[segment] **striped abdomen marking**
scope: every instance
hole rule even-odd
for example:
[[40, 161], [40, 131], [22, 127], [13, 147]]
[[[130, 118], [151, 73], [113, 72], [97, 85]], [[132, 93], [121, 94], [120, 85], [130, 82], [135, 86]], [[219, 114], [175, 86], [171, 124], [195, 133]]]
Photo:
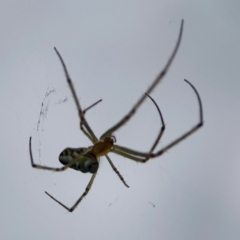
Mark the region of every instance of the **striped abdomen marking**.
[[93, 154], [89, 153], [89, 152], [80, 157], [79, 157], [81, 153], [87, 149], [88, 148], [67, 148], [61, 152], [59, 156], [59, 161], [64, 165], [65, 165], [71, 162], [77, 158], [79, 158], [77, 162], [71, 166], [69, 167], [79, 171], [80, 171], [84, 173], [90, 172], [91, 173], [96, 173], [98, 169], [99, 164], [97, 158]]

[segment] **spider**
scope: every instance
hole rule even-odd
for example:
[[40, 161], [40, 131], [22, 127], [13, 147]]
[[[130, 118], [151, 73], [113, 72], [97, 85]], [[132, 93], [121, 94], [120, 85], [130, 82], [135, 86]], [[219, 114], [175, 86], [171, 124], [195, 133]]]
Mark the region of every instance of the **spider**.
[[[71, 208], [68, 207], [59, 201], [47, 192], [45, 192], [47, 195], [63, 207], [70, 212], [73, 212], [81, 201], [88, 193], [95, 179], [100, 161], [100, 157], [105, 156], [112, 168], [126, 187], [129, 187], [117, 169], [113, 164], [108, 155], [109, 151], [137, 162], [143, 163], [147, 162], [150, 158], [155, 158], [161, 155], [199, 129], [203, 124], [203, 113], [201, 99], [195, 87], [187, 80], [185, 80], [191, 87], [195, 93], [198, 101], [200, 116], [199, 122], [187, 132], [160, 150], [154, 153], [155, 148], [163, 134], [165, 128], [165, 124], [160, 110], [154, 99], [151, 98], [150, 94], [157, 85], [163, 78], [167, 72], [177, 52], [181, 41], [183, 29], [183, 20], [182, 20], [178, 39], [175, 47], [166, 65], [147, 90], [141, 97], [129, 112], [128, 114], [123, 117], [120, 121], [108, 130], [98, 139], [95, 135], [88, 123], [85, 117], [86, 112], [100, 102], [100, 100], [90, 106], [83, 111], [81, 107], [72, 82], [63, 59], [57, 49], [53, 47], [62, 65], [68, 85], [73, 96], [74, 102], [75, 102], [80, 120], [80, 129], [87, 137], [91, 141], [93, 145], [86, 148], [67, 148], [60, 153], [59, 160], [64, 166], [60, 168], [56, 168], [35, 164], [33, 159], [31, 143], [31, 136], [29, 139], [29, 148], [31, 164], [34, 168], [54, 171], [58, 172], [66, 170], [69, 167], [84, 173], [88, 172], [93, 174], [85, 190], [78, 200], [74, 204]], [[149, 152], [141, 152], [117, 145], [116, 144], [116, 139], [112, 134], [126, 123], [126, 122], [130, 120], [140, 106], [147, 97], [152, 101], [157, 109], [160, 116], [162, 126], [154, 143]]]

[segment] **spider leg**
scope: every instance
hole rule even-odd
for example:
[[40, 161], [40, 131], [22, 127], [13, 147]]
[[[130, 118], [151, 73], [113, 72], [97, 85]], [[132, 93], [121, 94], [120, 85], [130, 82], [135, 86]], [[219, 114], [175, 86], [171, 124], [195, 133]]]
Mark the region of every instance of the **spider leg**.
[[65, 165], [64, 167], [58, 168], [49, 167], [40, 165], [34, 163], [32, 152], [31, 142], [31, 138], [30, 136], [29, 143], [29, 149], [31, 164], [33, 168], [48, 170], [59, 172], [66, 170], [68, 168], [77, 162], [81, 156], [82, 157], [85, 154], [91, 150], [90, 148], [89, 148], [84, 151], [76, 158], [71, 162]]
[[[148, 154], [147, 156], [146, 153], [142, 153], [142, 155], [140, 152], [129, 149], [118, 145], [114, 145], [112, 152], [123, 156], [129, 158], [133, 160], [142, 162], [144, 159], [148, 160], [155, 149], [161, 138], [163, 134], [165, 129], [165, 125], [163, 117], [159, 107], [158, 106], [154, 99], [149, 95], [147, 95], [151, 100], [154, 104], [159, 114], [162, 126], [158, 135], [155, 141]], [[136, 155], [143, 157], [141, 158], [140, 158], [132, 156], [135, 152]]]
[[69, 208], [65, 205], [59, 201], [47, 192], [45, 191], [46, 194], [55, 201], [63, 207], [70, 212], [73, 212], [78, 205], [81, 201], [88, 193], [91, 188], [91, 187], [96, 176], [96, 172], [95, 174], [93, 174], [84, 192], [76, 202], [71, 208]]
[[[150, 154], [150, 158], [154, 158], [159, 156], [180, 142], [185, 139], [196, 131], [201, 127], [203, 126], [203, 112], [201, 100], [200, 96], [198, 92], [194, 86], [187, 80], [185, 79], [186, 82], [191, 86], [195, 93], [197, 97], [199, 106], [199, 114], [200, 118], [198, 123], [191, 129], [168, 145], [157, 152], [155, 153]], [[149, 153], [145, 153], [132, 150], [131, 149], [115, 145], [114, 144], [114, 149], [111, 151], [113, 152], [133, 160], [139, 162], [145, 163], [148, 159], [149, 155]]]
[[[151, 96], [147, 95], [149, 97], [156, 107], [160, 116], [160, 121], [161, 119], [162, 126], [156, 140], [155, 141], [149, 152], [147, 158], [145, 154], [143, 156], [144, 158], [138, 158], [126, 153], [126, 151], [124, 152], [120, 151], [124, 148], [123, 147], [115, 145], [113, 146], [113, 150], [110, 151], [136, 161], [142, 162], [145, 158], [148, 159], [154, 150], [162, 136], [165, 129], [165, 124], [160, 110], [157, 104], [153, 98]], [[119, 172], [110, 159], [106, 154], [106, 157], [108, 161], [112, 168], [119, 177], [126, 187], [129, 187]], [[131, 152], [132, 154], [132, 151]]]
[[165, 125], [164, 120], [159, 107], [155, 101], [151, 96], [146, 94], [152, 101], [156, 107], [157, 109], [161, 120], [162, 126], [160, 130], [159, 134], [156, 139], [152, 147], [149, 152], [149, 155], [145, 158], [148, 159], [149, 159], [151, 154], [152, 154], [160, 140], [165, 130]]
[[128, 186], [124, 179], [119, 172], [112, 162], [108, 155], [105, 155], [105, 156], [107, 159], [112, 168], [119, 177], [121, 181], [122, 181], [125, 186], [129, 188], [129, 184]]
[[194, 127], [184, 134], [176, 139], [176, 140], [169, 144], [165, 147], [157, 152], [158, 153], [152, 154], [151, 154], [150, 158], [154, 158], [159, 156], [161, 155], [169, 149], [171, 148], [195, 132], [200, 128], [203, 126], [203, 112], [201, 99], [199, 94], [195, 87], [191, 84], [188, 80], [184, 79], [192, 88], [196, 94], [198, 100], [199, 106], [199, 117], [200, 115], [199, 123], [194, 126]]
[[87, 108], [83, 110], [83, 114], [85, 114], [88, 110], [96, 105], [102, 101], [102, 99], [99, 100], [88, 107]]
[[[150, 155], [147, 153], [145, 153], [134, 151], [134, 154], [130, 154], [131, 150], [132, 149], [126, 149], [130, 152], [128, 153], [126, 152], [124, 147], [123, 148], [121, 151], [116, 149], [111, 150], [111, 152], [113, 152], [114, 153], [122, 156], [129, 159], [134, 160], [134, 161], [143, 163], [144, 162], [144, 158], [145, 159]], [[140, 156], [141, 155], [143, 156]], [[137, 157], [138, 156], [140, 157]]]
[[[80, 128], [83, 132], [84, 130], [85, 135], [93, 142], [92, 136], [87, 132], [86, 132], [84, 128], [83, 123], [84, 122], [80, 121]], [[84, 116], [86, 112], [93, 107], [102, 101], [102, 99], [99, 100], [90, 106], [83, 110], [83, 111]]]
[[[79, 117], [81, 122], [80, 127], [83, 132], [90, 140], [90, 141], [94, 143], [98, 141], [98, 140], [94, 133], [87, 122], [87, 121], [84, 116], [84, 113], [81, 107], [75, 91], [72, 81], [67, 70], [67, 68], [63, 60], [63, 59], [60, 54], [56, 48], [55, 46], [54, 49], [59, 58], [61, 63], [64, 70], [65, 76], [68, 84], [73, 96], [75, 103], [77, 107]], [[84, 128], [85, 126], [86, 130]], [[90, 137], [91, 135], [91, 139]]]
[[132, 117], [143, 102], [146, 98], [160, 82], [166, 74], [177, 52], [181, 41], [183, 29], [183, 25], [184, 21], [182, 20], [179, 34], [178, 39], [172, 54], [170, 57], [170, 58], [164, 68], [157, 77], [147, 90], [145, 94], [140, 98], [127, 115], [115, 125], [105, 132], [100, 138], [100, 139], [104, 139], [105, 137], [109, 136], [123, 125]]

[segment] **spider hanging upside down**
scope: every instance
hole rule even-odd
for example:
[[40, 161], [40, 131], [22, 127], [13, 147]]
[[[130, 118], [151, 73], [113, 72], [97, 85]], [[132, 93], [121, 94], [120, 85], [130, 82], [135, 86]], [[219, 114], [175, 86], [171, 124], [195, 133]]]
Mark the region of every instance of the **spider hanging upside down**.
[[[69, 167], [84, 173], [89, 172], [93, 174], [84, 192], [72, 207], [70, 209], [65, 205], [46, 192], [45, 193], [55, 201], [70, 212], [74, 211], [83, 198], [87, 195], [91, 187], [96, 176], [101, 156], [105, 156], [112, 168], [119, 177], [126, 187], [129, 187], [121, 175], [116, 168], [107, 154], [112, 152], [135, 161], [143, 163], [147, 162], [150, 158], [154, 158], [159, 156], [189, 136], [203, 126], [203, 113], [201, 99], [196, 89], [189, 81], [184, 80], [190, 85], [197, 96], [200, 113], [200, 118], [197, 124], [187, 132], [160, 150], [153, 154], [155, 148], [164, 132], [165, 126], [160, 110], [154, 100], [149, 95], [166, 74], [178, 50], [182, 36], [183, 28], [183, 20], [182, 20], [179, 34], [177, 42], [173, 52], [165, 67], [156, 78], [146, 92], [137, 102], [126, 116], [125, 116], [115, 125], [108, 130], [98, 139], [95, 135], [88, 123], [85, 117], [85, 112], [102, 100], [100, 100], [83, 111], [81, 107], [65, 64], [60, 54], [56, 48], [53, 48], [58, 56], [63, 67], [67, 82], [71, 91], [77, 108], [80, 121], [80, 128], [93, 144], [92, 146], [85, 148], [66, 148], [59, 156], [59, 161], [65, 166], [61, 168], [56, 168], [38, 165], [34, 163], [31, 148], [31, 136], [29, 140], [29, 148], [32, 167], [42, 169], [60, 172], [65, 170]], [[162, 126], [158, 135], [150, 151], [145, 153], [137, 151], [124, 147], [115, 144], [116, 139], [112, 134], [126, 123], [135, 113], [147, 96], [150, 98], [156, 107], [161, 118]]]

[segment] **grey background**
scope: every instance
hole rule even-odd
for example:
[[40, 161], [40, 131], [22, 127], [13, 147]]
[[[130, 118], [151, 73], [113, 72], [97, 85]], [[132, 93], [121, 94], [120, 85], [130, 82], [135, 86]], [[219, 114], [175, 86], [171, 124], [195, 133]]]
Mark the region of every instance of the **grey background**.
[[[2, 239], [169, 239], [240, 239], [240, 172], [239, 149], [240, 91], [239, 1], [204, 0], [200, 1], [181, 0], [169, 1], [116, 1], [0, 1], [0, 80], [1, 146], [0, 189], [1, 193], [0, 216], [0, 233]], [[75, 147], [90, 146], [90, 141], [79, 131], [79, 119], [59, 61], [53, 49], [55, 45], [64, 58], [83, 108], [102, 98], [103, 102], [87, 113], [87, 117], [97, 137], [123, 117], [150, 84], [169, 58], [177, 38], [182, 17], [185, 21], [183, 38], [179, 51], [167, 76], [152, 94], [162, 110], [167, 129], [158, 147], [163, 147], [198, 122], [198, 106], [196, 97], [191, 89], [182, 79], [186, 78], [191, 81], [199, 91], [203, 102], [205, 124], [202, 129], [160, 157], [143, 165], [110, 153], [111, 159], [129, 184], [131, 189], [126, 189], [103, 157], [100, 168], [91, 191], [74, 212], [70, 214], [44, 194], [45, 190], [70, 207], [83, 192], [90, 178], [90, 174], [84, 174], [70, 169], [63, 173], [57, 173], [33, 169], [30, 165], [28, 146], [29, 135], [33, 137], [33, 153], [36, 163], [59, 168], [58, 155], [66, 146]], [[144, 151], [149, 149], [160, 127], [158, 115], [152, 103], [148, 99], [131, 121], [115, 133], [118, 144]]]

